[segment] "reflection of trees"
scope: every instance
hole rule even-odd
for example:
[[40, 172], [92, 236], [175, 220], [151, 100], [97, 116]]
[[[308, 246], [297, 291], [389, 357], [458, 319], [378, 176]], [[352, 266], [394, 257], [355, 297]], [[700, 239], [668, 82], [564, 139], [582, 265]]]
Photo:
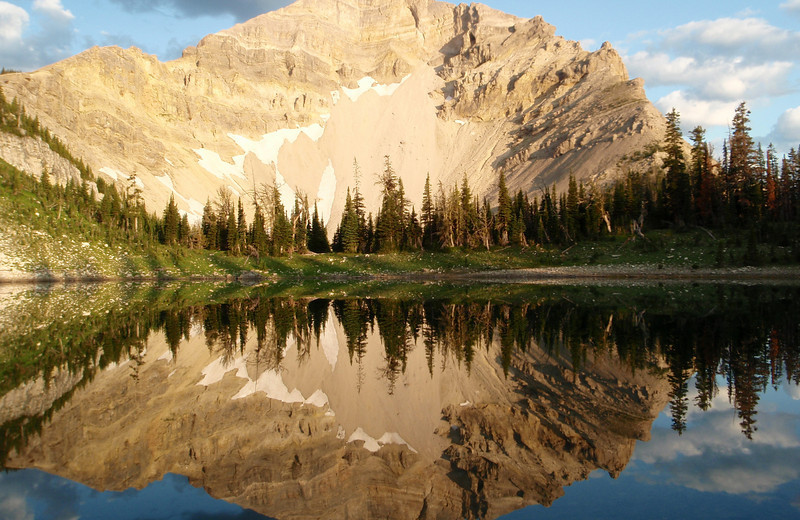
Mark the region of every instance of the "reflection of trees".
[[[366, 377], [363, 366], [369, 334], [377, 332], [382, 342], [384, 363], [380, 373], [392, 392], [399, 377], [406, 370], [409, 354], [416, 345], [422, 346], [430, 375], [451, 365], [470, 370], [477, 352], [485, 351], [495, 356], [507, 375], [516, 354], [536, 346], [553, 357], [563, 357], [572, 363], [574, 375], [595, 353], [616, 355], [633, 370], [663, 370], [671, 387], [670, 406], [676, 431], [684, 431], [689, 402], [689, 380], [694, 374], [697, 406], [706, 411], [717, 394], [717, 376], [724, 376], [744, 434], [750, 438], [757, 430], [757, 408], [761, 391], [786, 381], [800, 382], [800, 288], [718, 286], [701, 288], [675, 298], [659, 290], [609, 292], [596, 288], [541, 291], [510, 301], [487, 298], [456, 301], [445, 299], [294, 299], [259, 294], [206, 305], [187, 305], [160, 298], [158, 293], [123, 308], [69, 322], [57, 321], [19, 336], [0, 336], [0, 351], [6, 355], [0, 363], [0, 395], [40, 375], [48, 383], [58, 369], [81, 375], [80, 386], [90, 382], [99, 368], [133, 359], [134, 376], [150, 333], [162, 330], [173, 356], [177, 356], [181, 339], [189, 337], [192, 324], [203, 324], [207, 347], [231, 362], [243, 353], [249, 337], [255, 336], [255, 351], [248, 355], [248, 364], [270, 369], [279, 368], [289, 344], [295, 346], [300, 363], [309, 357], [328, 322], [332, 310], [343, 331], [351, 363], [358, 364], [358, 390]], [[48, 412], [35, 417], [21, 417], [0, 426], [0, 458], [37, 431], [50, 415], [67, 401], [60, 398]]]

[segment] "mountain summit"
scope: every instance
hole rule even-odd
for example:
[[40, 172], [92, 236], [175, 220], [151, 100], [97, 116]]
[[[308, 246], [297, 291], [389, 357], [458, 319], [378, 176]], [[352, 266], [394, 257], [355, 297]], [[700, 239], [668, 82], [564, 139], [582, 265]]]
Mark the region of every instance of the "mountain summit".
[[[32, 73], [2, 75], [0, 85], [9, 99], [15, 97], [103, 178], [125, 185], [134, 174], [150, 211], [160, 210], [173, 194], [180, 210], [199, 220], [205, 202], [223, 188], [246, 202], [256, 186], [277, 183], [286, 207], [291, 207], [297, 192], [316, 202], [326, 221], [338, 223], [348, 188], [359, 182], [368, 210], [375, 211], [381, 196], [373, 175], [383, 170], [386, 155], [405, 184], [407, 196], [419, 207], [425, 177], [450, 187], [466, 175], [475, 194], [492, 196], [500, 171], [505, 172], [509, 189], [536, 193], [554, 183], [563, 185], [570, 174], [588, 181], [613, 176], [619, 159], [663, 136], [664, 119], [646, 98], [641, 80], [630, 80], [620, 57], [608, 43], [593, 53], [555, 35], [555, 28], [539, 18], [522, 19], [476, 4], [458, 6], [431, 0], [302, 0], [207, 37], [166, 64], [135, 48], [97, 47]], [[354, 158], [362, 175], [355, 178]]]

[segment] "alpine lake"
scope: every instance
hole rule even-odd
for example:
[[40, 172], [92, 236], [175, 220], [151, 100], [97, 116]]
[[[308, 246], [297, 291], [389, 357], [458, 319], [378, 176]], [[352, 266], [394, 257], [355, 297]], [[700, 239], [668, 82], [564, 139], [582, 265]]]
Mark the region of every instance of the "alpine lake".
[[237, 519], [686, 518], [800, 518], [800, 280], [761, 283], [589, 280], [535, 283], [285, 282], [253, 286], [219, 283], [121, 283], [0, 286], [0, 500], [0, 517], [8, 519]]

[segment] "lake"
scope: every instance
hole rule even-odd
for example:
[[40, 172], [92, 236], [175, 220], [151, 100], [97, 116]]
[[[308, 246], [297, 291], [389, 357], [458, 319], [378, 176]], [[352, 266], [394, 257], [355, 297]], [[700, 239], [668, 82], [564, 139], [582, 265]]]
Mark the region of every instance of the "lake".
[[496, 283], [492, 284], [355, 282], [276, 283], [253, 287], [218, 283], [149, 283], [0, 286], [0, 485], [0, 517], [12, 519], [113, 518], [121, 519], [492, 518], [800, 518], [800, 282], [757, 284], [587, 281], [570, 283]]

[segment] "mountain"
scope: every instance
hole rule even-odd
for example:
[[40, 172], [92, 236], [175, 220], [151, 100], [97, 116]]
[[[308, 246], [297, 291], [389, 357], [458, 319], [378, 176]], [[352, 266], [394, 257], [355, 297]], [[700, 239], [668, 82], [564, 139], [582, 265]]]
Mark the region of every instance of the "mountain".
[[[386, 155], [404, 182], [408, 198], [419, 208], [425, 175], [449, 188], [466, 175], [476, 194], [493, 196], [499, 172], [505, 171], [509, 188], [535, 194], [554, 183], [564, 186], [570, 174], [588, 182], [614, 177], [619, 159], [663, 137], [664, 119], [646, 98], [641, 80], [630, 80], [619, 54], [607, 43], [594, 53], [555, 35], [555, 29], [540, 17], [522, 19], [476, 4], [458, 6], [431, 0], [302, 0], [207, 37], [176, 60], [163, 63], [135, 48], [97, 47], [32, 73], [0, 75], [0, 85], [8, 99], [15, 97], [98, 174], [125, 187], [134, 174], [150, 211], [161, 211], [173, 193], [180, 210], [199, 220], [205, 202], [223, 188], [248, 201], [248, 194], [264, 183], [278, 183], [286, 207], [293, 206], [296, 191], [316, 201], [331, 230], [338, 222], [348, 187], [360, 186], [369, 211], [378, 208], [380, 194], [374, 176], [383, 170]], [[354, 159], [359, 163], [361, 177], [354, 179]]]

